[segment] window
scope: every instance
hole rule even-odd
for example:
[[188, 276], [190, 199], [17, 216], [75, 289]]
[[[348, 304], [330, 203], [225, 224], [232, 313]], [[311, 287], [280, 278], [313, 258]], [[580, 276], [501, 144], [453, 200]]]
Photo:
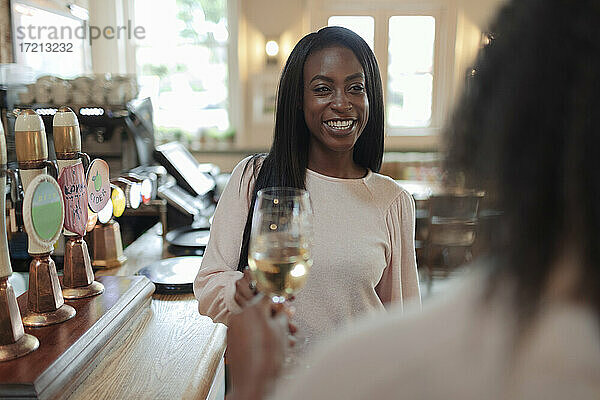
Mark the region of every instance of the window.
[[423, 5], [400, 0], [392, 2], [380, 2], [376, 8], [364, 2], [350, 0], [344, 1], [331, 0], [327, 3], [319, 0], [314, 0], [318, 6], [313, 19], [313, 28], [317, 29], [321, 25], [320, 21], [327, 21], [328, 26], [337, 25], [351, 29], [364, 38], [374, 51], [379, 63], [384, 90], [386, 113], [386, 134], [393, 137], [407, 136], [422, 137], [423, 140], [411, 140], [410, 143], [432, 143], [427, 137], [440, 132], [447, 106], [451, 99], [450, 90], [452, 86], [453, 70], [452, 64], [454, 45], [447, 17], [448, 11], [442, 1], [433, 0]]
[[389, 19], [387, 86], [387, 100], [386, 109], [388, 125], [392, 127], [428, 127], [431, 122], [434, 71], [433, 70], [434, 56], [435, 18], [428, 16], [394, 16]]
[[194, 143], [203, 135], [223, 137], [231, 134], [230, 122], [228, 58], [229, 34], [227, 15], [227, 0], [136, 0], [135, 5], [135, 24], [145, 28], [146, 38], [138, 42], [136, 48], [136, 60], [141, 96], [151, 97], [154, 108], [154, 117], [157, 140], [164, 141], [176, 139]]
[[[38, 5], [34, 3], [30, 4], [26, 1], [20, 1], [12, 1], [12, 13], [15, 63], [31, 68], [35, 74], [49, 74], [67, 78], [72, 78], [91, 72], [91, 52], [89, 42], [81, 36], [85, 27], [84, 23], [88, 15], [76, 16], [66, 12], [60, 7], [51, 3]], [[47, 54], [48, 48], [60, 51], [62, 43], [62, 52], [52, 55]]]

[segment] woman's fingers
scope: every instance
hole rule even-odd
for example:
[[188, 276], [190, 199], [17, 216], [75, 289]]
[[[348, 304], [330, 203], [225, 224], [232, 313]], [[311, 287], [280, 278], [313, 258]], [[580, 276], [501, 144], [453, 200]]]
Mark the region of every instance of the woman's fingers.
[[246, 267], [243, 272], [244, 276], [243, 276], [246, 281], [248, 282], [248, 286], [253, 294], [255, 295], [257, 292], [256, 286], [256, 282], [252, 277], [250, 273], [250, 271], [248, 267]]
[[286, 302], [282, 303], [271, 303], [271, 315], [274, 316], [280, 315], [281, 316], [285, 316], [286, 325], [285, 329], [287, 330], [288, 346], [293, 347], [298, 342], [298, 338], [294, 335], [297, 333], [298, 329], [295, 323], [291, 322], [291, 318], [295, 312], [295, 307], [291, 306]]
[[260, 298], [256, 298], [252, 300], [256, 295], [256, 290], [251, 286], [252, 281], [251, 277], [247, 268], [245, 268], [243, 277], [236, 281], [236, 292], [234, 296], [235, 300], [241, 307], [252, 309], [253, 312], [261, 312], [257, 310], [260, 310], [265, 313], [262, 320], [267, 324], [271, 325], [270, 331], [279, 331], [282, 339], [287, 337], [287, 343], [283, 344], [292, 347], [297, 342], [297, 338], [294, 336], [298, 329], [296, 325], [289, 321], [296, 309], [286, 303], [273, 303], [268, 296], [260, 295]]
[[298, 342], [298, 338], [291, 334], [287, 336], [288, 340], [288, 345], [291, 349], [291, 347], [295, 347], [296, 343]]
[[298, 330], [297, 326], [292, 322], [290, 320], [288, 323], [288, 330], [290, 334], [294, 335]]
[[[286, 314], [282, 312], [278, 312], [269, 319], [268, 316], [266, 320], [270, 326], [270, 337], [267, 339], [273, 344], [271, 348], [275, 362], [270, 365], [273, 366], [279, 366], [282, 364], [285, 357], [285, 348], [291, 345], [287, 338], [289, 336], [287, 331], [288, 327], [288, 319]], [[272, 371], [275, 375], [280, 371], [274, 370]]]
[[251, 279], [248, 270], [246, 269], [242, 278], [236, 281], [236, 291], [234, 297], [235, 301], [243, 308], [247, 303], [250, 300], [256, 295], [256, 291], [251, 288]]

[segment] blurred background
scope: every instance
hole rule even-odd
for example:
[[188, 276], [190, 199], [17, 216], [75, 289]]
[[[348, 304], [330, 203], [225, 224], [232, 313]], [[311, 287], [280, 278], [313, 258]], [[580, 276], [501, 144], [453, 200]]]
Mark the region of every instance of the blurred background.
[[[277, 80], [282, 66], [295, 43], [305, 34], [326, 25], [343, 25], [359, 33], [372, 47], [379, 61], [384, 85], [387, 115], [385, 172], [399, 179], [436, 180], [440, 130], [462, 86], [477, 50], [487, 41], [487, 22], [501, 0], [356, 1], [352, 0], [89, 0], [1, 0], [0, 5], [0, 84], [3, 89], [3, 110], [19, 105], [34, 104], [41, 106], [67, 103], [81, 106], [123, 108], [134, 99], [151, 99], [153, 136], [157, 143], [175, 140], [184, 143], [200, 161], [214, 162], [227, 171], [246, 154], [267, 150], [271, 140]], [[50, 52], [32, 47], [43, 43]]]
[[[278, 76], [294, 44], [307, 33], [328, 25], [342, 25], [361, 35], [374, 51], [381, 70], [386, 107], [385, 150], [382, 173], [391, 176], [413, 194], [417, 205], [417, 254], [419, 265], [432, 283], [433, 267], [458, 265], [476, 253], [475, 220], [480, 238], [487, 236], [480, 222], [496, 214], [478, 193], [463, 217], [465, 231], [456, 240], [435, 244], [434, 220], [442, 215], [435, 207], [435, 196], [447, 194], [442, 188], [440, 134], [460, 92], [476, 72], [471, 67], [478, 50], [494, 39], [487, 23], [502, 1], [494, 0], [157, 0], [0, 0], [0, 114], [7, 139], [9, 168], [16, 168], [14, 121], [20, 109], [33, 108], [43, 119], [48, 137], [49, 159], [55, 160], [51, 119], [61, 105], [72, 107], [80, 122], [83, 152], [108, 161], [112, 183], [124, 191], [127, 207], [122, 215], [113, 215], [120, 223], [124, 248], [160, 221], [162, 233], [205, 229], [230, 171], [246, 155], [268, 151], [272, 137]], [[26, 238], [16, 218], [8, 230], [14, 269], [27, 270]], [[170, 254], [202, 254], [207, 237], [192, 236], [192, 244], [178, 247], [176, 239], [166, 241], [171, 244]], [[60, 243], [54, 254], [60, 267], [61, 250]], [[9, 203], [8, 213], [18, 209], [18, 204]]]

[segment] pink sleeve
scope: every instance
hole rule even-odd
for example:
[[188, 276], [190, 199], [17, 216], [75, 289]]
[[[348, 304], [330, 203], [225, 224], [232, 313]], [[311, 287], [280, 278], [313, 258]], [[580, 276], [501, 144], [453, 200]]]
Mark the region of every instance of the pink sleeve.
[[415, 234], [415, 207], [413, 197], [404, 190], [389, 208], [386, 217], [386, 223], [390, 234], [391, 246], [388, 265], [384, 272], [380, 281], [376, 288], [376, 292], [385, 305], [396, 302], [404, 304], [417, 301], [420, 305], [420, 293], [417, 270], [414, 238]]
[[194, 283], [194, 294], [198, 301], [199, 312], [210, 317], [216, 322], [226, 323], [230, 314], [239, 312], [242, 310], [234, 298], [236, 288], [234, 283], [243, 276], [237, 269], [243, 232], [249, 207], [249, 185], [253, 184], [252, 165], [250, 164], [242, 180], [242, 174], [249, 158], [245, 158], [233, 170], [231, 177], [222, 194], [216, 208], [210, 233], [210, 239], [203, 257], [202, 264]]

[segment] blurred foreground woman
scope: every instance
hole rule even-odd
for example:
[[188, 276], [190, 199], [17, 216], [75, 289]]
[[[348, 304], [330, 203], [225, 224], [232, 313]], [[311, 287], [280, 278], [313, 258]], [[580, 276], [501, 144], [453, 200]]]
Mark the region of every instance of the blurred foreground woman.
[[[428, 303], [421, 314], [403, 315], [399, 312], [362, 322], [313, 353], [311, 367], [276, 385], [272, 398], [309, 399], [592, 399], [600, 399], [600, 156], [600, 101], [600, 3], [596, 0], [513, 0], [502, 9], [492, 29], [496, 38], [479, 56], [476, 76], [464, 96], [446, 133], [448, 174], [467, 186], [485, 189], [495, 200], [495, 206], [503, 212], [486, 254], [472, 269], [470, 276], [437, 302]], [[269, 377], [275, 375], [280, 354], [278, 348], [284, 327], [279, 315], [265, 312], [265, 302], [247, 309], [230, 321], [228, 348], [233, 387], [232, 399], [264, 398], [269, 389]]]

